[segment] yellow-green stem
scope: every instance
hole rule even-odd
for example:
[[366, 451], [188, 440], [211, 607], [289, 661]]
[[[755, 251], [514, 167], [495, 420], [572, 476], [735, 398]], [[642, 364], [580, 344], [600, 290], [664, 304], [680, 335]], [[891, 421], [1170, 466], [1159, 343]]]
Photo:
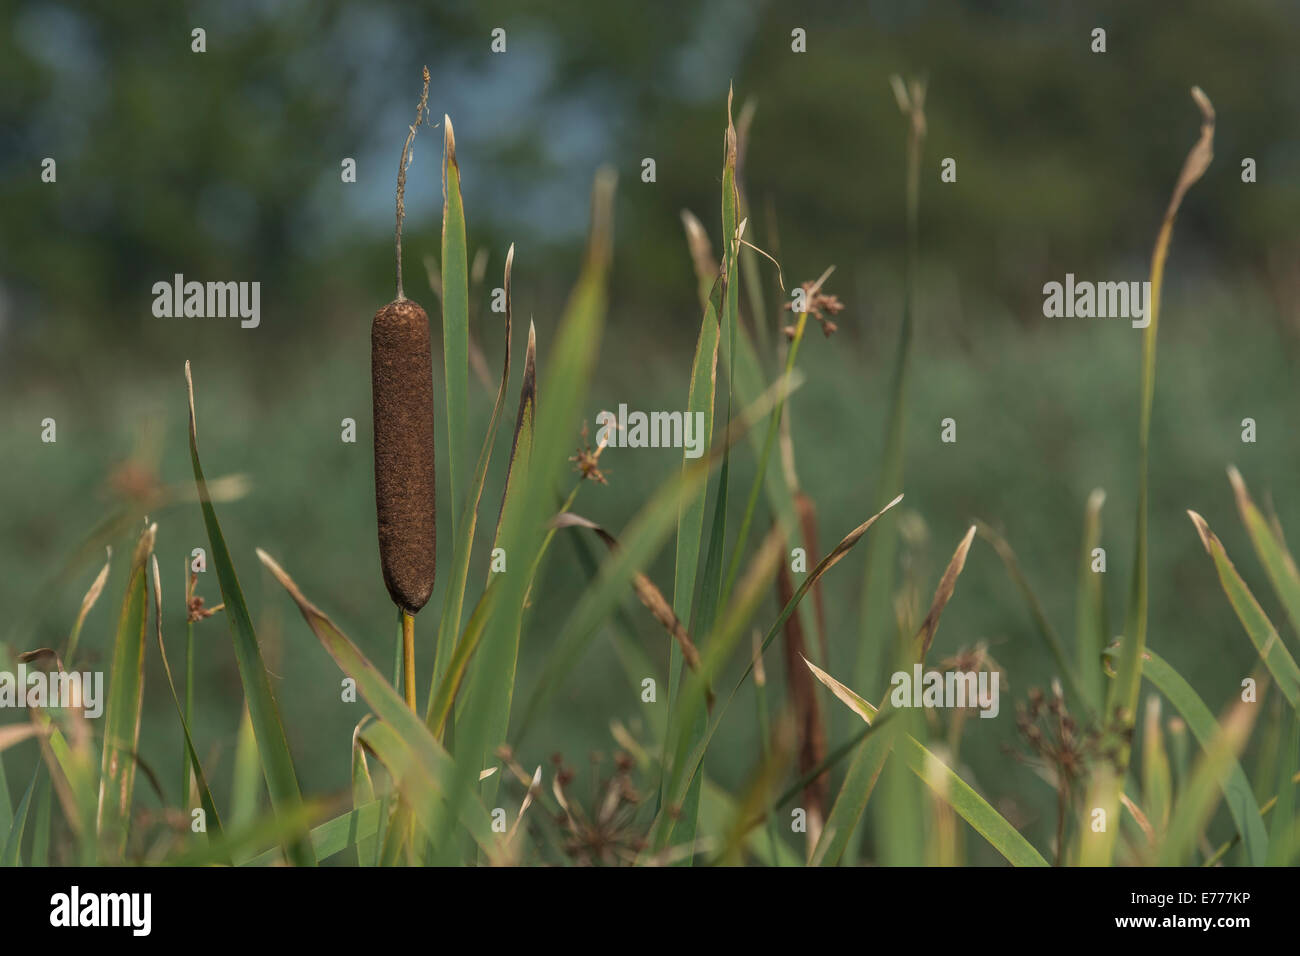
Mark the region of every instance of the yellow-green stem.
[[416, 707], [415, 670], [414, 661], [414, 617], [404, 609], [401, 614], [402, 620], [403, 654], [403, 665], [405, 696], [406, 703], [414, 711]]

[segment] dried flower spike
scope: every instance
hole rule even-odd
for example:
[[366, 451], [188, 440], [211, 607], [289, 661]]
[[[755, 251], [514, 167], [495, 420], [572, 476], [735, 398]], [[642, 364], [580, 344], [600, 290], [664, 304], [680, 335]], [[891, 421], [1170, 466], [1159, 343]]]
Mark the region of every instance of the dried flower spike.
[[424, 309], [404, 296], [401, 274], [401, 230], [404, 213], [404, 189], [409, 150], [427, 105], [429, 74], [426, 67], [422, 95], [400, 159], [396, 203], [396, 232], [397, 298], [377, 311], [372, 322], [372, 389], [374, 425], [376, 507], [381, 565], [386, 588], [402, 613], [406, 701], [414, 708], [413, 617], [430, 599], [435, 580], [436, 523], [433, 390], [429, 323]]

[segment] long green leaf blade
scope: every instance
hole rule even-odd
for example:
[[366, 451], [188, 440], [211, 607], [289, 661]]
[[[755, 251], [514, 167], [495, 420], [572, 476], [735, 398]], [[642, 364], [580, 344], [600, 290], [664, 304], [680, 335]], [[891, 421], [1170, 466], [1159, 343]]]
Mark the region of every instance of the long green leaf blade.
[[1300, 572], [1281, 535], [1280, 530], [1271, 525], [1253, 501], [1240, 474], [1234, 466], [1228, 472], [1242, 519], [1248, 531], [1257, 554], [1279, 599], [1283, 605], [1295, 633], [1300, 635]]
[[142, 714], [145, 642], [147, 618], [147, 560], [152, 553], [157, 527], [155, 523], [144, 530], [136, 546], [129, 569], [127, 587], [119, 619], [109, 680], [109, 692], [104, 714], [104, 738], [96, 829], [118, 858], [125, 854], [137, 763], [136, 753]]
[[1198, 513], [1188, 511], [1189, 515], [1195, 525], [1204, 547], [1213, 560], [1222, 586], [1240, 621], [1280, 690], [1294, 711], [1300, 714], [1300, 667], [1284, 646], [1279, 635], [1228, 557], [1222, 544]]
[[[186, 749], [198, 789], [202, 809], [207, 819], [205, 823], [209, 842], [219, 841], [222, 834], [221, 822], [196, 750], [194, 746], [189, 726], [176, 689], [173, 676], [167, 656], [162, 630], [162, 601], [160, 577], [157, 558], [154, 554], [151, 558], [154, 585], [155, 631], [161, 658], [171, 694], [183, 733]], [[189, 793], [181, 793], [182, 809], [189, 798]]]
[[[408, 785], [412, 811], [427, 824], [442, 817], [442, 804], [449, 789], [452, 772], [452, 760], [398, 693], [346, 635], [324, 613], [305, 597], [294, 581], [267, 553], [258, 548], [258, 557], [295, 602], [308, 625], [343, 673], [355, 680], [357, 689], [382, 723], [365, 727], [359, 736], [372, 747], [401, 785]], [[476, 800], [463, 805], [460, 820], [485, 850], [495, 846], [486, 812]]]
[[22, 866], [21, 847], [33, 794], [39, 777], [39, 767], [25, 791], [15, 811], [11, 824], [7, 829], [6, 840], [0, 852], [0, 866], [7, 867]]
[[444, 115], [443, 208], [441, 277], [442, 284], [443, 344], [447, 416], [452, 540], [459, 540], [459, 523], [469, 456], [467, 416], [469, 355], [468, 346], [469, 301], [468, 292], [468, 265], [465, 218], [461, 194], [461, 180], [452, 121]]
[[504, 363], [501, 380], [489, 424], [476, 466], [472, 484], [459, 525], [459, 533], [455, 540], [452, 571], [444, 598], [437, 639], [433, 687], [441, 680], [450, 644], [460, 628], [468, 571], [477, 527], [478, 509], [504, 406], [509, 378], [512, 329], [511, 273], [514, 253], [513, 243], [507, 253], [504, 272], [505, 328]]
[[[273, 808], [278, 817], [297, 819], [302, 803], [302, 797], [285, 734], [260, 648], [229, 551], [215, 511], [201, 465], [197, 447], [197, 429], [193, 386], [190, 365], [187, 360], [185, 368], [189, 400], [189, 436], [191, 460], [205, 526], [222, 595], [239, 671]], [[304, 826], [285, 832], [285, 852], [293, 865], [312, 866], [316, 863]]]
[[[1213, 713], [1187, 681], [1155, 651], [1147, 649], [1142, 674], [1176, 709], [1201, 747], [1207, 750], [1219, 734], [1219, 725]], [[1261, 820], [1261, 812], [1246, 774], [1236, 759], [1225, 765], [1219, 781], [1228, 810], [1244, 843], [1248, 861], [1253, 865], [1263, 865], [1267, 849], [1268, 837]], [[1112, 659], [1116, 652], [1110, 651], [1107, 656]]]
[[[606, 279], [611, 255], [614, 177], [611, 171], [600, 171], [593, 190], [591, 230], [584, 266], [568, 303], [556, 334], [546, 402], [538, 406], [533, 462], [525, 472], [515, 471], [522, 484], [506, 499], [498, 542], [509, 560], [530, 569], [530, 574], [505, 574], [500, 581], [502, 590], [470, 670], [468, 694], [474, 705], [466, 709], [456, 728], [456, 773], [449, 801], [454, 816], [477, 780], [479, 772], [493, 760], [496, 748], [505, 741], [509, 725], [524, 606], [531, 583], [533, 560], [541, 550], [546, 533], [544, 517], [550, 513], [550, 496], [566, 467], [566, 456], [595, 363], [604, 324], [607, 299]], [[488, 780], [488, 789], [496, 787], [495, 777]]]

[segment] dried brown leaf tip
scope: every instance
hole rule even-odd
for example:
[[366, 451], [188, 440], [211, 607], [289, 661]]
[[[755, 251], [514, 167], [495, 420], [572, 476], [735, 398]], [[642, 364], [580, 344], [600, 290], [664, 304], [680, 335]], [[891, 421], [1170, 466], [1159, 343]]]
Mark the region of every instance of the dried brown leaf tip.
[[187, 619], [191, 622], [196, 622], [212, 616], [224, 608], [224, 603], [210, 608], [204, 607], [204, 599], [194, 593], [196, 588], [197, 576], [192, 570], [187, 578], [186, 595]]
[[[836, 295], [824, 293], [820, 290], [826, 276], [819, 279], [805, 282], [800, 284], [803, 294], [800, 298], [804, 306], [804, 311], [820, 323], [824, 336], [828, 338], [838, 330], [838, 325], [828, 317], [836, 315], [844, 310], [844, 305]], [[795, 326], [785, 326], [784, 332], [787, 338], [793, 339], [796, 333]], [[783, 304], [783, 309], [794, 312], [796, 301]]]
[[590, 480], [605, 485], [609, 484], [603, 471], [599, 464], [600, 457], [607, 446], [607, 441], [602, 439], [598, 444], [594, 452], [589, 443], [589, 430], [585, 421], [582, 427], [582, 444], [575, 455], [570, 457], [569, 461], [575, 462], [575, 471], [579, 473], [583, 480]]

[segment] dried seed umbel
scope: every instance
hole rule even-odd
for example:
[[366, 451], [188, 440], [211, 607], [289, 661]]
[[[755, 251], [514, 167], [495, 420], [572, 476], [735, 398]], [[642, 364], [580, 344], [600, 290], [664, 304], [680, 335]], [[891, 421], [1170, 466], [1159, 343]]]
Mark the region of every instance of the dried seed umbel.
[[425, 310], [405, 297], [402, 284], [401, 244], [406, 170], [411, 143], [424, 116], [428, 96], [429, 72], [424, 68], [422, 95], [401, 155], [397, 180], [395, 241], [397, 280], [397, 298], [377, 311], [372, 324], [372, 384], [377, 525], [382, 571], [389, 594], [402, 613], [407, 702], [414, 707], [413, 616], [429, 601], [435, 582], [436, 523], [433, 390], [429, 324]]

